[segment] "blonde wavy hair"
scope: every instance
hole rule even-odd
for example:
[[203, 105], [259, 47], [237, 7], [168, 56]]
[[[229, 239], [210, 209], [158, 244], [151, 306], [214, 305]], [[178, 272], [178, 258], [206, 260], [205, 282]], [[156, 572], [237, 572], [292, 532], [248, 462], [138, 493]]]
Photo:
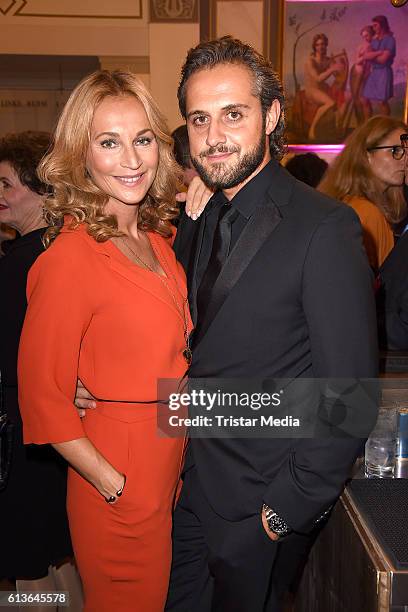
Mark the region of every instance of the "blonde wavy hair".
[[101, 102], [108, 97], [125, 97], [132, 96], [142, 104], [158, 143], [159, 163], [155, 178], [143, 202], [139, 205], [138, 226], [141, 230], [155, 232], [165, 237], [171, 236], [171, 220], [177, 216], [179, 211], [175, 199], [176, 187], [180, 172], [172, 153], [172, 141], [165, 119], [144, 84], [131, 72], [102, 70], [93, 73], [83, 79], [73, 91], [65, 106], [57, 125], [51, 150], [42, 160], [38, 169], [39, 178], [52, 188], [52, 193], [47, 198], [45, 204], [45, 218], [50, 226], [43, 240], [47, 247], [58, 234], [63, 224], [65, 214], [72, 217], [72, 228], [82, 223], [86, 223], [88, 232], [98, 243], [123, 234], [119, 231], [116, 215], [107, 215], [104, 210], [109, 197], [95, 185], [86, 170], [86, 157], [90, 141], [91, 127], [95, 111]]
[[407, 208], [403, 194], [402, 186], [390, 186], [385, 191], [374, 174], [369, 161], [367, 149], [381, 145], [386, 137], [395, 130], [399, 129], [401, 133], [408, 132], [408, 126], [401, 121], [391, 117], [378, 115], [372, 117], [353, 131], [346, 141], [344, 149], [329, 167], [318, 187], [319, 191], [347, 203], [347, 199], [352, 196], [363, 197], [370, 201], [378, 207], [391, 225], [399, 222], [406, 216]]

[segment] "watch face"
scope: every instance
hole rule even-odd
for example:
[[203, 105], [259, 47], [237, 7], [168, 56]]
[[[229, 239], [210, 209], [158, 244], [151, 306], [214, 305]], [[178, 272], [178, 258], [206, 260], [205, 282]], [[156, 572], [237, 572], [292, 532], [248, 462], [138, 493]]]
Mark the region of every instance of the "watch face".
[[278, 535], [282, 535], [286, 533], [290, 530], [289, 529], [286, 525], [282, 525], [281, 521], [280, 520], [276, 521], [271, 521], [270, 528], [270, 529]]
[[268, 506], [264, 504], [263, 508], [268, 525], [269, 529], [275, 533], [279, 536], [285, 535], [291, 531], [290, 527], [286, 523], [273, 509]]
[[273, 515], [267, 518], [267, 522], [270, 530], [274, 532], [278, 535], [283, 535], [289, 532], [290, 530], [289, 526], [276, 514], [274, 513]]

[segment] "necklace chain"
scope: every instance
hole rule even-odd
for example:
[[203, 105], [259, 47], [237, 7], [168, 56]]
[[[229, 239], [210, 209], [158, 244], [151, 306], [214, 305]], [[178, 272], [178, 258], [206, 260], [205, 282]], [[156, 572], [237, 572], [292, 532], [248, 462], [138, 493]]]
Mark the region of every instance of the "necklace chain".
[[[136, 253], [123, 237], [120, 237], [122, 244], [129, 250], [139, 263], [140, 263], [148, 270], [157, 276], [170, 295], [178, 312], [182, 318], [184, 331], [184, 337], [186, 346], [182, 353], [189, 366], [191, 364], [192, 356], [192, 352], [190, 346], [190, 340], [188, 330], [188, 320], [186, 310], [188, 302], [188, 297], [184, 298], [179, 288], [175, 276], [170, 272], [172, 279], [177, 290], [183, 299], [183, 302], [181, 310], [174, 294], [166, 280], [166, 277], [158, 273]], [[167, 273], [166, 266], [162, 266], [165, 273]], [[158, 259], [160, 266], [161, 264], [159, 257]]]

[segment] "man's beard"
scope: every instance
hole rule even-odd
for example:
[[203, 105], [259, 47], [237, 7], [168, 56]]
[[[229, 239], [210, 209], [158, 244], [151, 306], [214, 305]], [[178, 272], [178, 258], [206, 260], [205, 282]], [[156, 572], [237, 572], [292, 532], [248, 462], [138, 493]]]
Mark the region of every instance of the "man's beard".
[[243, 155], [234, 166], [228, 167], [224, 162], [212, 164], [210, 168], [205, 167], [200, 161], [200, 158], [204, 158], [217, 152], [222, 153], [228, 152], [233, 153], [240, 152], [240, 147], [229, 147], [225, 145], [219, 145], [216, 147], [210, 147], [207, 151], [203, 152], [197, 157], [191, 158], [194, 166], [203, 182], [212, 190], [220, 190], [229, 189], [237, 186], [251, 176], [263, 161], [265, 154], [266, 135], [262, 130], [262, 135], [258, 145]]

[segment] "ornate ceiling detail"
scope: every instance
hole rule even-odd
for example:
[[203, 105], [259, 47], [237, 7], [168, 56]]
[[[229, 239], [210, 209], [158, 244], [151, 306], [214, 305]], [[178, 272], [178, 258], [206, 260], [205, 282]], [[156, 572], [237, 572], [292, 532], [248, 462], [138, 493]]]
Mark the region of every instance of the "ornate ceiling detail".
[[194, 22], [198, 21], [198, 0], [150, 0], [150, 22]]

